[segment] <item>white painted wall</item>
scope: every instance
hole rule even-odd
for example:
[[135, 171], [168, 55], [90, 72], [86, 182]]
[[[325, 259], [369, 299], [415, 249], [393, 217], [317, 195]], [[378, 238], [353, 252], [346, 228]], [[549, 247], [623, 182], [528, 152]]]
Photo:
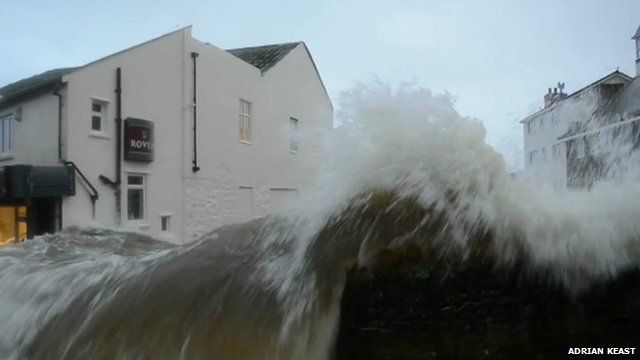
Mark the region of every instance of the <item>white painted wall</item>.
[[[198, 60], [198, 147], [201, 170], [194, 174], [190, 167], [192, 144], [188, 135], [185, 163], [190, 164], [185, 169], [187, 239], [194, 238], [219, 226], [233, 221], [243, 221], [275, 211], [281, 206], [282, 198], [271, 198], [273, 188], [278, 188], [305, 191], [311, 187], [318, 170], [318, 160], [323, 158], [318, 144], [305, 140], [304, 133], [318, 129], [328, 131], [333, 127], [332, 118], [333, 109], [304, 45], [300, 44], [276, 65], [265, 73], [214, 46], [202, 43], [194, 39], [189, 44], [190, 48], [200, 54]], [[253, 107], [252, 124], [252, 143], [247, 144], [240, 141], [238, 115], [240, 98], [250, 101]], [[289, 117], [299, 118], [299, 150], [295, 154], [290, 151]], [[237, 200], [247, 188], [252, 188], [253, 210], [247, 213], [246, 204]]]
[[[184, 31], [178, 31], [129, 50], [111, 56], [88, 65], [66, 76], [68, 95], [67, 131], [68, 159], [75, 162], [99, 191], [101, 198], [97, 201], [95, 218], [93, 219], [88, 193], [78, 185], [77, 196], [66, 198], [63, 204], [63, 217], [65, 226], [89, 224], [94, 221], [110, 227], [122, 226], [160, 236], [160, 216], [167, 213], [172, 214], [170, 234], [161, 234], [177, 241], [183, 239], [183, 222], [179, 214], [183, 213], [182, 178], [182, 131], [184, 119], [183, 80], [183, 51]], [[99, 176], [104, 175], [115, 181], [116, 137], [115, 117], [116, 113], [116, 70], [119, 66], [122, 70], [122, 118], [135, 117], [153, 121], [155, 128], [155, 161], [148, 163], [122, 162], [123, 191], [121, 215], [116, 217], [116, 200], [114, 191], [111, 187], [100, 182]], [[126, 189], [124, 185], [127, 173], [146, 174], [146, 211], [145, 220], [140, 222], [129, 222], [126, 218]], [[108, 101], [106, 138], [93, 136], [91, 129], [91, 101], [93, 97]]]
[[[558, 138], [567, 132], [568, 128], [569, 118], [565, 116], [561, 116], [557, 109], [550, 109], [544, 112], [530, 120], [533, 124], [534, 129], [530, 132], [526, 123], [523, 127], [524, 139], [525, 172], [539, 176], [551, 181], [555, 185], [566, 186], [566, 155], [564, 145]], [[554, 155], [552, 147], [557, 144], [560, 146], [560, 152]], [[534, 150], [537, 155], [532, 163], [530, 155]], [[558, 104], [561, 108], [564, 104]]]
[[[316, 129], [326, 132], [332, 130], [332, 106], [305, 46], [301, 44], [265, 73], [217, 47], [194, 40], [188, 27], [87, 65], [65, 76], [63, 115], [63, 157], [75, 163], [99, 192], [94, 215], [88, 193], [79, 180], [75, 196], [63, 199], [63, 223], [64, 227], [96, 223], [109, 227], [123, 227], [144, 232], [175, 242], [189, 241], [224, 224], [244, 221], [273, 212], [313, 185], [321, 158], [320, 146], [303, 135]], [[23, 122], [16, 124], [16, 157], [1, 164], [22, 163], [41, 165], [57, 163], [57, 98], [51, 94], [23, 103]], [[116, 196], [112, 187], [100, 182], [100, 174], [115, 181], [116, 139], [116, 70], [122, 68], [122, 118], [133, 117], [154, 121], [155, 159], [152, 163], [122, 162], [121, 214], [116, 216]], [[131, 222], [126, 219], [126, 179], [128, 173], [146, 175], [146, 216], [144, 221]], [[192, 172], [193, 140], [193, 75], [192, 51], [198, 52], [197, 71], [198, 156], [200, 172]], [[239, 142], [239, 98], [252, 102], [252, 143]], [[107, 108], [102, 134], [91, 130], [91, 107], [93, 98], [105, 101]], [[290, 152], [289, 117], [297, 117], [299, 130], [298, 152]], [[172, 215], [169, 233], [161, 232], [162, 215]]]
[[[534, 114], [523, 123], [525, 173], [532, 176], [539, 177], [553, 185], [564, 187], [567, 183], [566, 158], [566, 150], [563, 142], [557, 139], [561, 136], [566, 134], [571, 123], [576, 122], [582, 123], [591, 118], [599, 103], [600, 97], [595, 89], [598, 84], [627, 84], [630, 79], [615, 72], [584, 88], [574, 95]], [[553, 156], [553, 148], [555, 144], [560, 144], [560, 156]], [[530, 155], [534, 150], [537, 154], [536, 158], [532, 163]], [[533, 131], [529, 131], [529, 123], [533, 124]]]
[[11, 107], [0, 110], [0, 117], [9, 114], [14, 114], [17, 110], [21, 109], [20, 121], [12, 121], [12, 154], [8, 156], [0, 156], [0, 166], [19, 164], [48, 165], [57, 163], [58, 157], [58, 109], [58, 98], [51, 93], [34, 98]]

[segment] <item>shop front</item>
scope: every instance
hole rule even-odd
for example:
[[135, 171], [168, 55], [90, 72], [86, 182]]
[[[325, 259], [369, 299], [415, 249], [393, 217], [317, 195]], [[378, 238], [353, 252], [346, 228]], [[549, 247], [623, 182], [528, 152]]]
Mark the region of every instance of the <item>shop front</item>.
[[0, 247], [23, 241], [34, 236], [58, 231], [62, 229], [62, 215], [61, 207], [63, 197], [75, 195], [75, 174], [73, 167], [61, 165], [52, 166], [11, 165], [0, 168]]

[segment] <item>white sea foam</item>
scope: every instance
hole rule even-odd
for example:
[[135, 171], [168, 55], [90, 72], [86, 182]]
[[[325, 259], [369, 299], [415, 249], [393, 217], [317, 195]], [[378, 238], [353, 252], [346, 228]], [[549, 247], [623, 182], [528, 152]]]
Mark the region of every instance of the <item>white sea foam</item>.
[[106, 352], [122, 358], [156, 354], [190, 357], [207, 356], [250, 358], [260, 356], [267, 358], [326, 358], [332, 342], [342, 288], [348, 267], [374, 265], [380, 249], [399, 249], [411, 245], [440, 248], [464, 261], [478, 246], [479, 238], [490, 240], [482, 255], [505, 267], [524, 266], [530, 271], [546, 274], [550, 282], [560, 284], [574, 294], [638, 265], [640, 225], [639, 183], [626, 179], [597, 183], [590, 191], [561, 189], [534, 178], [512, 179], [501, 155], [485, 143], [485, 130], [480, 120], [458, 115], [449, 95], [437, 95], [413, 85], [390, 86], [382, 83], [365, 83], [344, 94], [339, 115], [344, 125], [325, 139], [330, 160], [316, 190], [278, 216], [247, 224], [222, 228], [183, 248], [162, 246], [134, 234], [73, 232], [44, 237], [0, 251], [0, 353], [3, 357], [88, 356]]

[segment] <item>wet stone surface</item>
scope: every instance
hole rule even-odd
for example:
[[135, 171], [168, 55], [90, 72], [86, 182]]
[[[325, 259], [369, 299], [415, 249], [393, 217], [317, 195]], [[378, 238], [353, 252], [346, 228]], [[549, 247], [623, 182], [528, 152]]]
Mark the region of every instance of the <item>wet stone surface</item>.
[[349, 277], [342, 302], [341, 317], [333, 359], [544, 359], [567, 358], [570, 347], [604, 347], [605, 355], [608, 347], [640, 347], [640, 273], [631, 273], [620, 277], [614, 282], [595, 288], [587, 294], [572, 298], [562, 290], [548, 285], [538, 279], [523, 279], [513, 274], [498, 276], [496, 272], [483, 266], [454, 269], [433, 268], [380, 270], [373, 272], [354, 272]]

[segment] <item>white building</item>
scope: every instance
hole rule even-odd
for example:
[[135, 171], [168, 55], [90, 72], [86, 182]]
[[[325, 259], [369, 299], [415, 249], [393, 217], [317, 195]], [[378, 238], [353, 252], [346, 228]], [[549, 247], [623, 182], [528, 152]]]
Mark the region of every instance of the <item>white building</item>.
[[237, 49], [226, 51], [193, 38], [189, 26], [80, 67], [53, 70], [0, 88], [1, 167], [0, 186], [0, 243], [76, 225], [95, 224], [139, 230], [177, 242], [187, 242], [220, 225], [246, 220], [270, 213], [311, 186], [317, 171], [319, 146], [298, 134], [314, 129], [331, 130], [333, 108], [307, 46], [301, 42]]
[[620, 89], [630, 82], [632, 78], [617, 70], [568, 95], [563, 92], [564, 84], [559, 84], [559, 88], [549, 89], [544, 98], [544, 108], [520, 121], [523, 125], [525, 165], [525, 172], [534, 172], [544, 177], [557, 185], [565, 186], [567, 181], [566, 168], [566, 150], [563, 143], [559, 138], [567, 132], [571, 123], [584, 121], [589, 118], [596, 109], [601, 94], [610, 89]]
[[[614, 102], [619, 102], [618, 98], [634, 96], [635, 92], [630, 90], [630, 85], [635, 79], [617, 70], [568, 95], [563, 92], [564, 84], [558, 83], [559, 87], [553, 90], [549, 88], [547, 93], [544, 97], [544, 107], [540, 110], [520, 121], [523, 125], [524, 145], [524, 160], [526, 172], [541, 175], [558, 185], [566, 186], [568, 181], [567, 172], [568, 166], [567, 162], [566, 135], [578, 131], [585, 131], [587, 127], [595, 125], [590, 123], [600, 123], [591, 121], [595, 117]], [[636, 48], [636, 80], [640, 72], [640, 27], [638, 27], [633, 38]], [[622, 108], [631, 108], [626, 104]], [[580, 146], [576, 147], [580, 154]]]

